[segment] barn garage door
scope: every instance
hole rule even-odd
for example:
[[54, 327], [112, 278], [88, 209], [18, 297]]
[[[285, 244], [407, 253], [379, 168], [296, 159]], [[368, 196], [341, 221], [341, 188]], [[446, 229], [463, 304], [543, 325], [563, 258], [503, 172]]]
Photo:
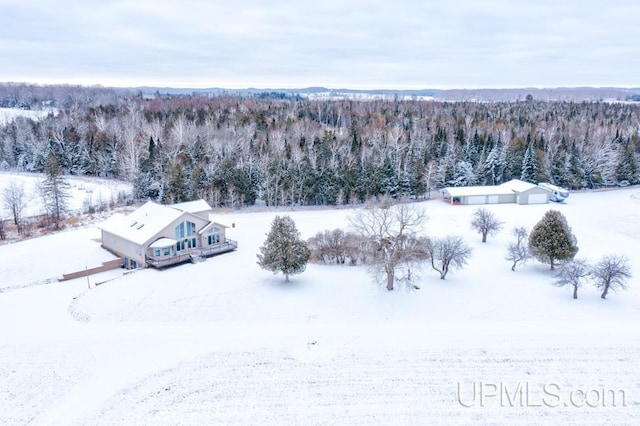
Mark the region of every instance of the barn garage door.
[[548, 195], [546, 194], [530, 194], [528, 197], [528, 204], [543, 204], [548, 202]]
[[499, 201], [499, 196], [495, 195], [491, 196], [488, 196], [487, 203], [490, 204], [497, 204]]
[[468, 196], [467, 199], [467, 204], [485, 204], [486, 202], [486, 196]]

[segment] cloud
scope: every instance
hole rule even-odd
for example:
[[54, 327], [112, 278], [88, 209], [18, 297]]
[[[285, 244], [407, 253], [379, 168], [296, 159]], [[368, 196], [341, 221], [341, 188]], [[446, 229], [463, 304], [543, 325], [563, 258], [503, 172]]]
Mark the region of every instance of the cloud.
[[640, 29], [633, 21], [640, 11], [634, 0], [586, 1], [529, 0], [516, 2], [505, 0], [476, 1], [450, 0], [446, 2], [330, 0], [309, 4], [281, 0], [232, 2], [224, 1], [78, 1], [0, 0], [0, 55], [3, 59], [0, 80], [48, 82], [59, 81], [116, 85], [164, 85], [200, 87], [295, 87], [317, 85], [370, 88], [573, 86], [587, 85], [638, 86], [637, 73], [640, 63]]

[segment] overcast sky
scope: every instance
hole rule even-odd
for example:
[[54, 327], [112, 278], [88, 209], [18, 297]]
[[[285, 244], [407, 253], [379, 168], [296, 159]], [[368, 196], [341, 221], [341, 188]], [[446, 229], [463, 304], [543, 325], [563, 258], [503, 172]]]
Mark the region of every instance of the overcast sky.
[[312, 86], [361, 89], [478, 88], [584, 86], [640, 87], [640, 1], [636, 0], [314, 0], [169, 0], [78, 0], [0, 0], [0, 81], [118, 86], [219, 87], [231, 88], [298, 88]]

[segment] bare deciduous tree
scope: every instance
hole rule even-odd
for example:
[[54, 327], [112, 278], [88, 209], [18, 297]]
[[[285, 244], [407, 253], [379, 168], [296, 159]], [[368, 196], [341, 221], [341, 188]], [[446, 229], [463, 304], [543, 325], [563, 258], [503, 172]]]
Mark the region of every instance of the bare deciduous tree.
[[482, 242], [485, 243], [488, 235], [493, 236], [497, 234], [503, 227], [504, 223], [498, 219], [494, 213], [484, 208], [479, 208], [474, 212], [471, 224], [472, 228], [482, 235]]
[[11, 181], [8, 186], [5, 187], [2, 194], [2, 205], [12, 214], [14, 223], [17, 229], [18, 233], [22, 234], [23, 220], [23, 214], [28, 202], [24, 189], [24, 185], [15, 181]]
[[589, 265], [587, 263], [585, 259], [573, 259], [565, 264], [560, 271], [559, 276], [555, 284], [559, 286], [571, 285], [573, 288], [573, 299], [577, 299], [578, 288], [582, 286], [583, 279], [587, 277], [591, 274]]
[[443, 238], [439, 238], [427, 239], [426, 242], [432, 268], [440, 273], [440, 279], [444, 280], [450, 269], [459, 269], [463, 267], [467, 264], [472, 252], [471, 248], [467, 246], [461, 236], [448, 236]]
[[404, 265], [408, 265], [417, 261], [424, 253], [421, 244], [414, 244], [426, 218], [423, 209], [414, 205], [406, 204], [392, 205], [388, 198], [378, 202], [370, 201], [362, 208], [358, 210], [349, 218], [350, 224], [354, 231], [368, 242], [367, 246], [370, 253], [371, 263], [374, 274], [384, 272], [386, 279], [386, 290], [393, 290], [397, 269]]
[[512, 262], [511, 270], [514, 271], [518, 263], [526, 263], [531, 256], [528, 245], [528, 231], [523, 227], [515, 227], [513, 233], [516, 238], [515, 242], [508, 243], [507, 248], [507, 254], [506, 259]]
[[363, 242], [361, 237], [352, 233], [347, 233], [340, 229], [326, 230], [315, 235], [306, 241], [311, 253], [311, 258], [315, 261], [327, 264], [344, 264], [348, 262], [349, 265], [355, 265], [366, 262], [366, 253], [362, 253]]
[[610, 289], [615, 291], [619, 288], [626, 289], [626, 282], [631, 276], [631, 270], [628, 259], [624, 256], [620, 255], [605, 255], [591, 270], [591, 275], [596, 279], [595, 283], [596, 287], [603, 290], [600, 298], [605, 299]]

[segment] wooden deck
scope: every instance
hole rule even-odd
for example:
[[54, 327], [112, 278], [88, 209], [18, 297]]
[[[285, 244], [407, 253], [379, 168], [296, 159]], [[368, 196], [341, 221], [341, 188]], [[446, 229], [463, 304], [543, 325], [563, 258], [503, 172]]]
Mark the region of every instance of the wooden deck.
[[157, 259], [148, 255], [146, 258], [146, 263], [150, 266], [161, 268], [189, 261], [194, 262], [198, 259], [200, 259], [227, 252], [237, 249], [237, 242], [233, 240], [228, 239], [223, 243], [217, 244], [204, 248], [197, 248], [185, 250], [182, 252], [173, 256]]

